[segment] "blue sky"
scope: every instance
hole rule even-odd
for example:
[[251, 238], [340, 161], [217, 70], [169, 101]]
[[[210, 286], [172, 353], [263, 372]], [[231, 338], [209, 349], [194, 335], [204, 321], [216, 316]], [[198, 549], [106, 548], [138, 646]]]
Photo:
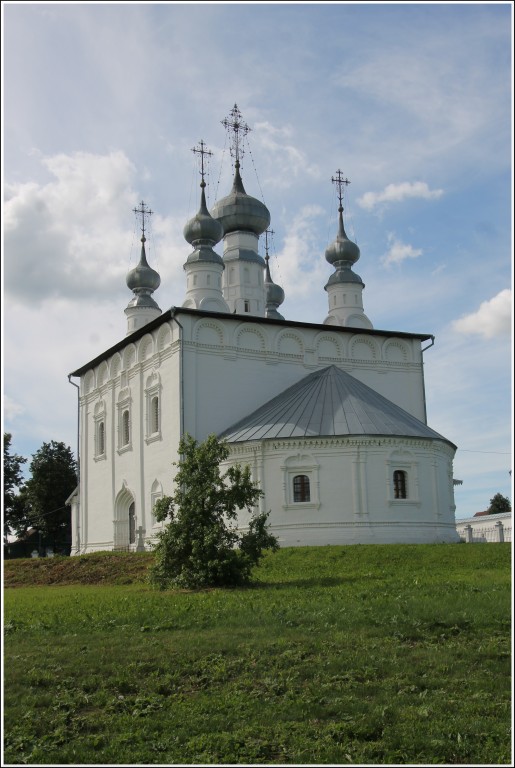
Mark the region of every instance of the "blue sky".
[[327, 313], [327, 295], [323, 287], [332, 270], [323, 255], [337, 230], [337, 202], [331, 178], [339, 167], [351, 182], [344, 197], [346, 233], [360, 245], [361, 258], [354, 269], [364, 278], [364, 310], [377, 329], [435, 334], [435, 345], [424, 353], [428, 424], [459, 446], [455, 462], [457, 518], [485, 509], [497, 491], [512, 498], [512, 201], [513, 179], [512, 4], [223, 3], [59, 4], [3, 2], [3, 358], [4, 430], [12, 432], [14, 451], [30, 458], [44, 441], [59, 440], [76, 447], [76, 390], [68, 383], [67, 374], [124, 337], [126, 329], [124, 310], [131, 296], [124, 277], [140, 256], [133, 209], [142, 198], [154, 212], [147, 256], [162, 278], [155, 297], [163, 310], [183, 302], [185, 290], [183, 264], [190, 251], [181, 231], [198, 206], [198, 170], [191, 149], [202, 138], [213, 153], [208, 181], [208, 205], [230, 190], [231, 168], [222, 121], [236, 102], [251, 130], [241, 169], [247, 192], [265, 200], [272, 217], [271, 270], [287, 295], [281, 310], [287, 319], [322, 322]]

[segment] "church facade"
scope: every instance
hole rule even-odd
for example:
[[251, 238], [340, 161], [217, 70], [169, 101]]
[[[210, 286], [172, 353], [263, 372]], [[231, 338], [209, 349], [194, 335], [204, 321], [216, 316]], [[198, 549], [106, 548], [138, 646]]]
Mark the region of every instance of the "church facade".
[[[148, 264], [145, 251], [145, 207], [142, 203], [142, 243], [140, 263], [126, 277], [133, 296], [126, 309], [127, 334], [121, 341], [69, 375], [79, 378], [80, 484], [72, 498], [72, 555], [103, 549], [144, 549], [161, 528], [151, 512], [157, 499], [173, 491], [173, 466], [180, 437], [187, 433], [201, 441], [213, 433], [227, 440], [231, 451], [228, 461], [248, 464], [262, 491], [259, 511], [270, 511], [271, 528], [282, 546], [364, 543], [458, 541], [454, 518], [453, 459], [457, 446], [427, 426], [422, 351], [435, 342], [431, 335], [375, 330], [363, 310], [363, 281], [352, 268], [360, 256], [359, 248], [346, 236], [343, 219], [342, 175], [336, 175], [340, 201], [336, 238], [324, 254], [335, 270], [327, 282], [328, 314], [321, 324], [287, 321], [278, 311], [285, 293], [271, 278], [268, 257], [258, 254], [259, 239], [271, 224], [267, 206], [246, 193], [240, 173], [240, 140], [246, 127], [236, 106], [226, 122], [234, 134], [235, 175], [232, 190], [208, 212], [204, 191], [204, 142], [198, 150], [202, 160], [201, 204], [198, 214], [184, 227], [184, 236], [193, 248], [185, 263], [186, 292], [182, 305], [162, 313], [152, 296], [161, 278]], [[239, 526], [247, 525], [246, 513], [240, 514]], [[223, 241], [222, 257], [213, 249]]]

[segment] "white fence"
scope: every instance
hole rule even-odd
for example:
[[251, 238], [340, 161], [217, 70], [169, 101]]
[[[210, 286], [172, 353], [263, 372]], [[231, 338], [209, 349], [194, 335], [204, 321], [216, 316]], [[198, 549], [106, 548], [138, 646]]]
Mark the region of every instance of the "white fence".
[[512, 542], [512, 535], [511, 520], [509, 526], [505, 525], [500, 519], [493, 525], [471, 525], [470, 523], [463, 526], [457, 526], [458, 533], [463, 541], [468, 543], [485, 542], [491, 543], [508, 542]]

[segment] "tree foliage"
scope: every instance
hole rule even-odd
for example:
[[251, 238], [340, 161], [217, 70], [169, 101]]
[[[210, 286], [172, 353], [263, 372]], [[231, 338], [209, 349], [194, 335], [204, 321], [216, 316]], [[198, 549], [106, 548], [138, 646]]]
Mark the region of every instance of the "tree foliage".
[[77, 484], [77, 467], [71, 449], [62, 442], [53, 441], [44, 444], [33, 456], [30, 466], [31, 477], [24, 486], [23, 495], [28, 505], [31, 524], [40, 531], [46, 544], [52, 546], [56, 551], [66, 549], [71, 539], [71, 517], [70, 508], [64, 504]]
[[490, 501], [490, 505], [487, 511], [490, 514], [496, 514], [510, 512], [511, 510], [511, 503], [509, 499], [500, 493], [496, 493]]
[[[213, 586], [241, 585], [249, 582], [252, 569], [257, 565], [265, 550], [278, 548], [277, 539], [268, 530], [268, 513], [255, 513], [254, 506], [263, 493], [252, 481], [249, 466], [231, 465], [222, 475], [220, 464], [229, 457], [228, 444], [211, 435], [201, 444], [188, 434], [180, 440], [179, 449], [180, 460], [173, 465], [179, 467], [174, 479], [176, 489], [173, 495], [162, 498], [153, 508], [157, 521], [169, 519], [165, 529], [159, 533], [155, 549], [156, 559], [150, 574], [151, 582], [163, 589], [172, 585], [190, 588]], [[251, 514], [248, 530], [241, 532], [237, 529], [237, 511], [245, 509]]]
[[4, 540], [7, 540], [7, 536], [14, 533], [22, 533], [28, 528], [27, 509], [20, 492], [24, 484], [22, 465], [26, 463], [27, 459], [17, 454], [11, 452], [12, 435], [5, 432], [3, 437], [4, 447], [3, 481], [4, 505]]

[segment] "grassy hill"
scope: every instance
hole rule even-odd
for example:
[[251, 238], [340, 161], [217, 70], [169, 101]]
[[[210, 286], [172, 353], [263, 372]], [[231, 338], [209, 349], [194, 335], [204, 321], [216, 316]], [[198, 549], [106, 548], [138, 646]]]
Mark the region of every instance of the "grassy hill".
[[509, 544], [391, 545], [283, 549], [266, 557], [250, 589], [157, 592], [144, 581], [152, 555], [103, 553], [78, 557], [4, 562], [7, 588], [4, 593], [4, 761], [10, 764], [372, 764], [510, 764], [511, 688], [511, 549]]
[[101, 585], [118, 585], [145, 582], [148, 567], [153, 561], [153, 553], [97, 552], [77, 557], [29, 558], [12, 559], [4, 561], [4, 587], [14, 587], [44, 585]]

